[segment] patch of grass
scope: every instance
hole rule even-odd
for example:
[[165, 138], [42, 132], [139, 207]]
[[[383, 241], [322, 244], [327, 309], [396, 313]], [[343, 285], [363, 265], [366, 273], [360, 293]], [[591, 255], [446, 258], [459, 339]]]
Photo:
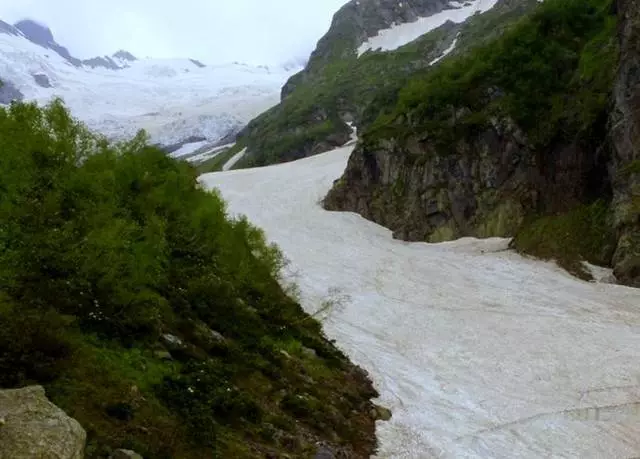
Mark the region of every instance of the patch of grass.
[[520, 252], [544, 259], [553, 259], [561, 266], [571, 273], [585, 280], [592, 280], [582, 264], [583, 260], [602, 266], [609, 266], [616, 244], [616, 236], [612, 224], [609, 208], [604, 202], [599, 201], [589, 205], [585, 205], [565, 214], [552, 216], [544, 216], [536, 218], [530, 218], [517, 233], [512, 243], [513, 247]]
[[640, 160], [634, 160], [629, 163], [622, 168], [619, 173], [621, 176], [626, 177], [636, 174], [640, 174]]

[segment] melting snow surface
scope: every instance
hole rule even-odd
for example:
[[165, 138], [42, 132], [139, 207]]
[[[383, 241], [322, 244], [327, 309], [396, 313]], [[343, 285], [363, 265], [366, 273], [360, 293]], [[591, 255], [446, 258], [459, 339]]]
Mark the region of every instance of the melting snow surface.
[[380, 403], [394, 411], [391, 421], [377, 424], [381, 458], [627, 458], [640, 455], [640, 290], [613, 285], [581, 282], [550, 263], [524, 258], [506, 249], [507, 239], [466, 239], [440, 244], [408, 243], [392, 239], [391, 232], [352, 213], [326, 212], [318, 205], [334, 181], [342, 174], [352, 147], [345, 148], [291, 163], [259, 169], [239, 170], [201, 176], [203, 184], [219, 188], [229, 203], [230, 213], [244, 213], [256, 224], [264, 228], [269, 238], [278, 243], [292, 262], [292, 275], [301, 288], [303, 306], [312, 313], [329, 294], [344, 300], [325, 319], [325, 331], [357, 363], [369, 371], [381, 396]]
[[458, 38], [456, 37], [453, 41], [451, 45], [437, 58], [432, 61], [431, 61], [429, 65], [433, 65], [441, 60], [452, 52], [455, 48], [457, 44]]
[[246, 152], [247, 148], [243, 148], [240, 152], [237, 153], [224, 164], [222, 169], [223, 171], [227, 171], [231, 169], [244, 155]]
[[448, 9], [428, 17], [419, 18], [417, 21], [395, 25], [388, 29], [380, 30], [376, 36], [370, 38], [358, 48], [358, 56], [360, 56], [369, 50], [378, 50], [387, 51], [394, 50], [417, 39], [421, 36], [449, 21], [456, 23], [461, 23], [471, 16], [476, 13], [481, 13], [490, 10], [496, 4], [498, 0], [472, 0], [463, 4], [456, 2], [450, 2], [449, 5], [452, 9]]
[[[86, 123], [91, 128], [113, 138], [131, 138], [141, 127], [148, 131], [153, 142], [168, 145], [178, 143], [191, 136], [204, 137], [213, 141], [242, 126], [256, 116], [279, 102], [281, 86], [295, 70], [273, 69], [236, 64], [200, 67], [187, 59], [150, 59], [133, 62], [129, 68], [116, 71], [99, 68], [76, 68], [53, 51], [40, 47], [19, 36], [0, 34], [0, 77], [12, 82], [28, 99], [44, 103], [56, 96], [62, 97], [73, 114]], [[46, 77], [52, 87], [41, 87], [34, 81], [34, 74]]]
[[178, 158], [190, 155], [205, 146], [210, 142], [207, 141], [200, 141], [186, 144], [181, 147], [177, 150], [171, 153], [170, 156], [175, 157], [173, 158]]
[[229, 144], [221, 145], [197, 154], [184, 158], [188, 160], [188, 161], [196, 163], [211, 159], [217, 156], [227, 149], [232, 148], [236, 143], [231, 143]]

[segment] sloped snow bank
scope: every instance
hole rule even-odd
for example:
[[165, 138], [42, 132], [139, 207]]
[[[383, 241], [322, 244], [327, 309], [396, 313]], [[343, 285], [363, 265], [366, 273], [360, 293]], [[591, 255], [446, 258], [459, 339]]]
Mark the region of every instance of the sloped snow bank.
[[398, 24], [386, 29], [380, 30], [376, 36], [370, 38], [358, 48], [358, 57], [370, 50], [376, 50], [389, 51], [394, 50], [411, 42], [449, 21], [456, 23], [461, 23], [476, 13], [481, 13], [489, 10], [494, 7], [498, 0], [472, 0], [464, 3], [452, 2], [448, 5], [452, 8], [430, 16], [421, 18], [416, 21], [408, 23]]
[[466, 239], [434, 245], [393, 240], [389, 231], [352, 213], [325, 212], [319, 204], [334, 181], [343, 173], [352, 146], [321, 155], [273, 167], [225, 172], [200, 177], [205, 186], [219, 188], [233, 213], [244, 213], [277, 243], [291, 260], [305, 309], [313, 313], [324, 298], [337, 292], [343, 300], [330, 313], [325, 323], [326, 332], [354, 361], [368, 370], [381, 394], [381, 403], [393, 410], [392, 420], [378, 423], [379, 458], [628, 458], [640, 455], [640, 290], [579, 281], [550, 263], [527, 259], [507, 250], [507, 239]]
[[222, 169], [223, 171], [227, 171], [231, 169], [245, 154], [248, 148], [244, 148], [232, 157], [224, 164]]

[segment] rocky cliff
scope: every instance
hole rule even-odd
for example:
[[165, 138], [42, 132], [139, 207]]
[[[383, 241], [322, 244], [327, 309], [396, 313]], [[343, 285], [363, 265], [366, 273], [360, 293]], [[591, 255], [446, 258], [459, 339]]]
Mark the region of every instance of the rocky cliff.
[[[632, 116], [637, 99], [637, 32], [637, 4], [620, 2], [620, 41], [616, 37], [616, 18], [610, 1], [548, 1], [499, 39], [443, 64], [438, 70], [407, 82], [394, 109], [371, 124], [351, 157], [343, 177], [339, 179], [325, 200], [326, 209], [354, 211], [392, 229], [395, 237], [416, 241], [443, 241], [465, 236], [516, 236], [515, 247], [548, 258], [560, 258], [566, 267], [580, 272], [579, 259], [614, 266], [619, 280], [634, 285], [640, 281], [638, 270], [638, 218], [637, 151], [638, 120]], [[608, 120], [615, 80], [615, 110]], [[620, 69], [616, 77], [619, 43], [622, 49]]]
[[370, 37], [374, 36], [381, 30], [389, 28], [394, 24], [399, 24], [413, 22], [422, 17], [430, 16], [450, 7], [448, 0], [418, 0], [411, 2], [399, 2], [395, 0], [351, 0], [335, 13], [329, 30], [319, 41], [306, 66], [302, 71], [290, 78], [283, 88], [282, 93], [283, 98], [287, 97], [302, 83], [309, 81], [317, 74], [322, 72], [325, 66], [335, 60], [346, 59], [355, 57], [357, 48]]
[[[318, 153], [345, 143], [350, 137], [349, 122], [362, 130], [391, 104], [395, 103], [399, 91], [412, 76], [429, 71], [445, 52], [460, 53], [501, 33], [510, 24], [538, 4], [537, 0], [500, 0], [488, 11], [458, 23], [442, 18], [460, 8], [460, 4], [431, 0], [412, 2], [395, 2], [383, 0], [351, 1], [336, 13], [329, 31], [319, 42], [305, 69], [290, 79], [283, 89], [283, 99], [281, 103], [252, 121], [238, 136], [238, 143], [247, 148], [247, 154], [236, 167], [257, 166], [293, 160]], [[388, 51], [368, 51], [359, 56], [358, 48], [371, 37], [395, 24], [408, 23], [441, 13], [435, 24], [442, 24], [427, 31], [417, 39]], [[464, 3], [470, 12], [484, 4], [482, 0]]]
[[614, 109], [611, 115], [611, 137], [614, 147], [610, 165], [614, 192], [613, 206], [615, 218], [615, 225], [618, 235], [618, 244], [613, 260], [617, 277], [624, 282], [640, 286], [640, 3], [630, 0], [618, 0], [617, 7], [619, 18], [618, 32], [621, 49], [621, 57], [614, 90]]

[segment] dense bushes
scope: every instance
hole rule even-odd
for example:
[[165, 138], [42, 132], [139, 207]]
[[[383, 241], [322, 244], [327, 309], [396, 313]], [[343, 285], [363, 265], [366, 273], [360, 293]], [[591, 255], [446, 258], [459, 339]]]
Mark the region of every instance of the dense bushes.
[[[324, 431], [299, 422], [270, 402], [275, 391], [295, 392], [303, 389], [299, 373], [321, 371], [325, 378], [322, 384], [330, 389], [322, 403], [344, 411], [350, 419], [366, 423], [358, 440], [363, 447], [359, 454], [369, 454], [374, 444], [372, 419], [366, 427], [368, 397], [372, 395], [367, 380], [344, 386], [344, 373], [353, 369], [343, 355], [323, 337], [320, 328], [281, 288], [277, 279], [285, 260], [279, 250], [265, 241], [264, 234], [244, 218], [230, 219], [220, 196], [199, 186], [196, 172], [190, 165], [170, 159], [161, 151], [148, 146], [143, 132], [130, 141], [111, 145], [74, 120], [59, 100], [42, 109], [32, 104], [16, 104], [0, 109], [0, 388], [43, 383], [53, 401], [79, 420], [89, 433], [88, 457], [105, 457], [113, 447], [133, 447], [146, 457], [256, 457], [257, 451], [280, 451], [277, 438], [266, 438], [258, 424], [267, 409], [302, 439], [295, 453], [304, 455], [314, 441], [334, 436], [329, 425]], [[287, 365], [279, 351], [280, 342], [312, 343], [319, 358], [313, 362], [299, 358]], [[363, 393], [357, 406], [340, 406], [340, 397], [352, 393]], [[274, 344], [265, 348], [265, 338]]]
[[442, 151], [451, 150], [457, 140], [474, 135], [489, 124], [492, 118], [508, 117], [523, 129], [534, 148], [548, 145], [558, 138], [589, 137], [592, 124], [606, 109], [617, 60], [617, 48], [614, 35], [616, 17], [611, 13], [610, 0], [551, 0], [545, 2], [532, 14], [524, 19], [498, 39], [457, 58], [446, 61], [437, 69], [410, 81], [402, 90], [393, 113], [380, 117], [364, 137], [369, 141], [390, 136], [402, 139], [410, 132], [420, 132]]

